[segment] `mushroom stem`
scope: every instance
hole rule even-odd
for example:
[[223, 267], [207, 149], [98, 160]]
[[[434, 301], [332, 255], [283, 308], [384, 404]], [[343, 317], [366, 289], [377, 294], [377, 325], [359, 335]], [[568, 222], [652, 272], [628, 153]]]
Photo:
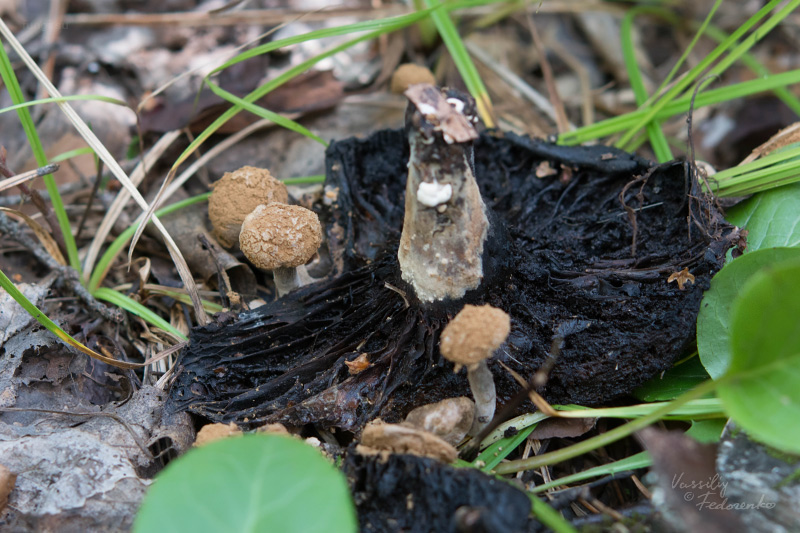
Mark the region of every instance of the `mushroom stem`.
[[469, 434], [473, 436], [477, 435], [490, 423], [494, 416], [496, 407], [496, 390], [493, 376], [485, 360], [468, 367], [468, 379], [475, 402], [475, 414]]
[[297, 267], [280, 267], [273, 270], [273, 278], [279, 298], [300, 287], [314, 282], [315, 281], [308, 273], [305, 264]]
[[410, 101], [406, 117], [411, 153], [406, 187], [404, 224], [398, 254], [403, 279], [411, 285], [417, 297], [424, 302], [461, 298], [469, 290], [477, 288], [483, 279], [482, 255], [489, 225], [484, 204], [474, 176], [472, 143], [478, 136], [473, 124], [477, 121], [474, 101], [466, 95], [422, 84], [411, 86], [405, 93]]

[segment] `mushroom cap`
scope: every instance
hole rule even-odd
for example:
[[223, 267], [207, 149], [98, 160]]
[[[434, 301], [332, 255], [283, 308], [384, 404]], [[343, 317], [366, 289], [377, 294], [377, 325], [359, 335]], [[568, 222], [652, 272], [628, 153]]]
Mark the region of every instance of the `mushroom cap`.
[[467, 304], [447, 325], [443, 331], [440, 340], [440, 352], [448, 360], [458, 365], [473, 366], [490, 357], [499, 348], [506, 339], [510, 331], [510, 316], [502, 310], [489, 305], [477, 306]]
[[268, 270], [301, 266], [313, 257], [322, 242], [322, 231], [318, 216], [312, 211], [300, 206], [274, 202], [266, 205], [259, 205], [244, 219], [239, 237], [240, 247], [245, 256], [258, 268]]
[[213, 227], [214, 234], [222, 245], [229, 248], [238, 242], [240, 229], [245, 217], [259, 205], [274, 202], [288, 203], [288, 194], [286, 186], [270, 174], [269, 170], [249, 166], [245, 166], [235, 171], [225, 173], [222, 178], [211, 185], [213, 189], [208, 201], [209, 217]]
[[422, 83], [436, 85], [436, 79], [432, 72], [427, 67], [411, 63], [406, 63], [399, 66], [392, 75], [390, 84], [391, 92], [401, 95], [411, 85]]

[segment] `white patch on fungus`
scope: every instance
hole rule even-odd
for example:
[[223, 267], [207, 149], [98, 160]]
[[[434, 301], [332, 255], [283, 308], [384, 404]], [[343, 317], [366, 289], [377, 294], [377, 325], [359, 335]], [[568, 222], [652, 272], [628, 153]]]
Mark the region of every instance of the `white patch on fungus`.
[[428, 207], [436, 207], [449, 201], [452, 196], [452, 186], [449, 184], [441, 185], [435, 179], [433, 183], [421, 182], [417, 190], [417, 201]]

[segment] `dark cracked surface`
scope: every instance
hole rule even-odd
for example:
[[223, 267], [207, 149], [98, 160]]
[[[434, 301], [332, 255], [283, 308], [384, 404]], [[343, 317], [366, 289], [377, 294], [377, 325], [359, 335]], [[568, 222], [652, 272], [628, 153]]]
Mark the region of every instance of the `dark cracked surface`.
[[[696, 314], [703, 294], [736, 235], [711, 205], [694, 195], [684, 162], [652, 167], [645, 161], [607, 147], [563, 147], [508, 134], [503, 137], [484, 134], [475, 145], [476, 176], [485, 202], [495, 218], [495, 233], [487, 245], [484, 283], [459, 301], [427, 307], [417, 303], [398, 273], [396, 251], [401, 229], [408, 148], [402, 131], [381, 131], [365, 139], [350, 139], [332, 144], [328, 151], [326, 185], [337, 188], [335, 205], [317, 210], [327, 229], [334, 270], [326, 279], [239, 317], [236, 323], [216, 324], [194, 330], [171, 391], [171, 409], [189, 411], [209, 419], [253, 426], [272, 420], [297, 425], [312, 423], [355, 431], [376, 416], [395, 421], [415, 406], [469, 393], [464, 372], [456, 375], [438, 353], [438, 337], [446, 322], [466, 303], [489, 303], [511, 314], [512, 333], [491, 364], [501, 406], [521, 389], [498, 362], [529, 378], [546, 360], [555, 336], [563, 337], [562, 348], [542, 394], [551, 403], [601, 404], [623, 395], [668, 367], [694, 343]], [[553, 168], [570, 167], [571, 177], [536, 178], [536, 169], [546, 160]], [[366, 353], [371, 367], [352, 376], [344, 363]], [[682, 290], [667, 277], [685, 268], [696, 278]], [[635, 215], [636, 247], [632, 256], [633, 223], [618, 197], [624, 189], [625, 203]]]

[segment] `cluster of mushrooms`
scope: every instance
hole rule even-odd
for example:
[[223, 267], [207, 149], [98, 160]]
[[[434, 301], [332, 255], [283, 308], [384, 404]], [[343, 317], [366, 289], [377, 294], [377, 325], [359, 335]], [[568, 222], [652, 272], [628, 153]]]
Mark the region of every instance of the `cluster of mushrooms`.
[[322, 241], [322, 228], [316, 213], [301, 206], [288, 204], [288, 192], [286, 186], [266, 169], [245, 166], [234, 172], [227, 173], [218, 181], [212, 184], [213, 190], [209, 198], [209, 215], [217, 240], [228, 249], [237, 245], [250, 262], [259, 269], [272, 272], [276, 289], [279, 297], [313, 281], [304, 266], [316, 253]]
[[[471, 143], [479, 136], [474, 126], [478, 121], [473, 100], [459, 93], [446, 91], [429, 84], [417, 84], [404, 91], [411, 103], [407, 122], [412, 125], [409, 136], [411, 155], [407, 182], [404, 225], [398, 252], [398, 260], [403, 279], [423, 305], [458, 301], [480, 285], [484, 276], [483, 255], [489, 228], [489, 218], [474, 176]], [[301, 206], [289, 205], [287, 188], [266, 170], [247, 166], [226, 174], [214, 184], [209, 201], [209, 215], [218, 241], [228, 249], [237, 245], [254, 267], [272, 272], [278, 298], [313, 281], [304, 266], [316, 253], [322, 241], [321, 225], [315, 213]], [[510, 331], [510, 316], [503, 311], [488, 305], [476, 306], [467, 304], [450, 322], [441, 334], [440, 350], [443, 357], [454, 364], [456, 373], [465, 366], [475, 402], [474, 415], [468, 434], [474, 436], [490, 423], [495, 411], [496, 393], [493, 378], [486, 362], [505, 341]]]

